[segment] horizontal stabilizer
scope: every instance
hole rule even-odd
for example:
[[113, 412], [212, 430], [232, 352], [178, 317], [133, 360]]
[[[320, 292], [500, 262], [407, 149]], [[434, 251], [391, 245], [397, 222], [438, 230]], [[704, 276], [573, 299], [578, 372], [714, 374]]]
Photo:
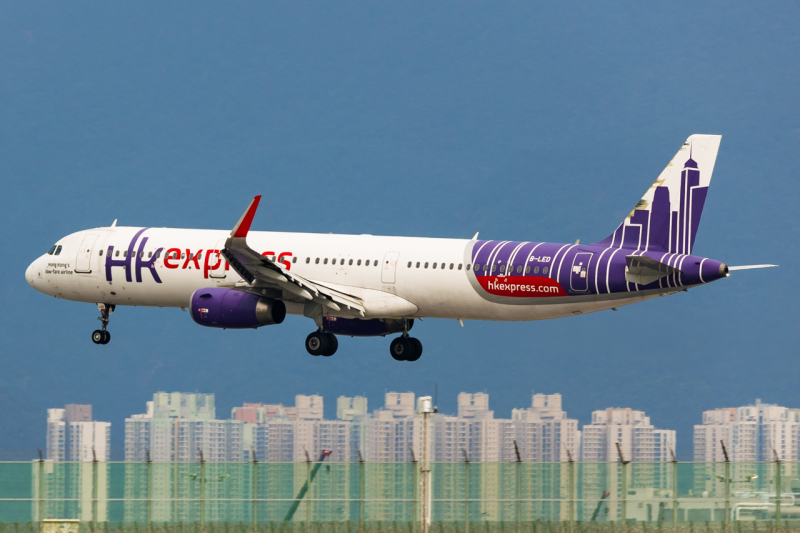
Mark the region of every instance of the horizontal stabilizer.
[[630, 255], [626, 257], [627, 265], [625, 277], [628, 282], [635, 283], [642, 285], [647, 285], [669, 275], [682, 272], [678, 269], [673, 267], [659, 261], [643, 256], [638, 256]]
[[730, 271], [745, 270], [765, 268], [776, 267], [780, 265], [766, 264], [759, 265], [749, 265], [735, 266], [731, 266], [727, 269]]

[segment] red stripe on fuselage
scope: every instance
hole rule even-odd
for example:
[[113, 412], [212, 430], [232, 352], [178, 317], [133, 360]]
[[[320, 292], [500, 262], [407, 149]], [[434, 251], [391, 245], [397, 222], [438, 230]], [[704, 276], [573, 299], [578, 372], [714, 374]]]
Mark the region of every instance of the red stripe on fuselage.
[[546, 277], [524, 276], [477, 276], [477, 279], [482, 288], [491, 294], [501, 296], [526, 298], [535, 297], [551, 297], [568, 296], [568, 294], [556, 280]]

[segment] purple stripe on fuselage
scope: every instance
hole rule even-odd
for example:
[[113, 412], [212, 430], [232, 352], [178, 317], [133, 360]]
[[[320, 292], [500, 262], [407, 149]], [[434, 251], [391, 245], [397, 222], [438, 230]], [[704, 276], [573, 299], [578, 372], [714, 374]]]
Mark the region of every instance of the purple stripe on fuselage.
[[[600, 294], [643, 291], [658, 288], [672, 288], [706, 283], [722, 277], [720, 262], [693, 256], [632, 248], [612, 248], [607, 246], [505, 241], [478, 241], [472, 245], [472, 257], [473, 271], [467, 274], [473, 276], [498, 276], [547, 277], [557, 281], [564, 290], [573, 295]], [[627, 255], [644, 256], [681, 270], [682, 274], [671, 274], [646, 285], [626, 281]], [[582, 268], [586, 268], [584, 281], [582, 274]], [[703, 266], [702, 279], [700, 273], [701, 262]]]

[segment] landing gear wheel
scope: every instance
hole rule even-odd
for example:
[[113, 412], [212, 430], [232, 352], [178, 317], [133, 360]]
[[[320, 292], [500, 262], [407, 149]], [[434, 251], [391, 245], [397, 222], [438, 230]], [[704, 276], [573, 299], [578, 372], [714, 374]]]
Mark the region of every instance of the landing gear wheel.
[[406, 361], [416, 361], [422, 356], [423, 348], [421, 342], [416, 338], [409, 338], [412, 344], [414, 349], [414, 354], [407, 357]]
[[317, 331], [309, 334], [305, 342], [306, 349], [313, 356], [325, 355], [329, 347], [329, 340], [327, 334]]
[[113, 312], [116, 305], [99, 303], [97, 305], [101, 315], [97, 320], [100, 320], [102, 325], [100, 330], [95, 330], [92, 334], [92, 341], [96, 344], [106, 344], [110, 341], [111, 335], [106, 329], [110, 320], [110, 316]]
[[414, 355], [414, 347], [409, 337], [400, 336], [396, 338], [391, 342], [390, 349], [391, 356], [398, 361], [407, 361], [409, 357]]
[[337, 351], [338, 347], [338, 340], [334, 334], [330, 333], [323, 334], [327, 337], [328, 346], [326, 351], [320, 355], [328, 357], [333, 355]]

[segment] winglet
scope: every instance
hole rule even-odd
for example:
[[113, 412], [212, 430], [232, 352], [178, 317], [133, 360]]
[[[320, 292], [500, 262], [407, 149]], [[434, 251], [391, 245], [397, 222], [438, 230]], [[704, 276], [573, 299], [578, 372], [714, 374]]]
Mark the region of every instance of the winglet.
[[261, 195], [257, 195], [253, 199], [247, 209], [231, 232], [231, 238], [242, 238], [246, 237], [248, 233], [261, 198]]

